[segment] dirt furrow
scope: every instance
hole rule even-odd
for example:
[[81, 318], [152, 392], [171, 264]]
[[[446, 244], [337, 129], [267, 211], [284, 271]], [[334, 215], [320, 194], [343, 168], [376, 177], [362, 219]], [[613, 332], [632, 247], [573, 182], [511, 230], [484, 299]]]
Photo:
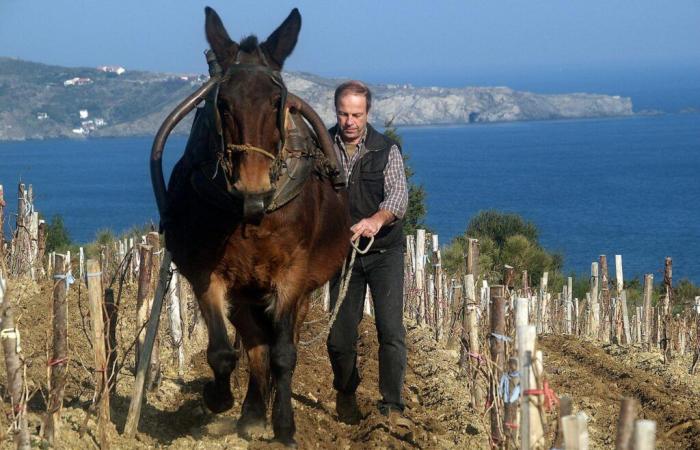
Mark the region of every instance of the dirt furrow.
[[568, 395], [573, 398], [576, 409], [584, 411], [591, 419], [589, 429], [593, 445], [597, 448], [605, 448], [614, 444], [620, 400], [625, 396], [636, 397], [641, 403], [640, 417], [657, 421], [657, 448], [700, 448], [700, 427], [694, 423], [682, 430], [666, 435], [674, 426], [690, 422], [700, 416], [700, 398], [697, 391], [690, 390], [690, 385], [679, 379], [639, 368], [632, 361], [628, 361], [611, 346], [607, 348], [569, 336], [547, 336], [540, 339], [539, 343], [545, 354], [545, 367], [552, 384], [559, 395]]

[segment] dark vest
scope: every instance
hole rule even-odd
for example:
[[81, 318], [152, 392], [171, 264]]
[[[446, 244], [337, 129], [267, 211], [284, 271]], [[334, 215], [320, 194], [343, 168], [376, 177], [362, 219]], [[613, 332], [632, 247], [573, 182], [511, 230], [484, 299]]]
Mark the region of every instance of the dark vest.
[[[362, 219], [370, 217], [378, 211], [380, 203], [384, 200], [384, 170], [387, 164], [391, 147], [395, 145], [400, 149], [399, 144], [393, 140], [376, 131], [372, 126], [367, 124], [367, 134], [364, 145], [368, 152], [359, 160], [355, 164], [348, 182], [349, 203], [352, 222], [356, 223]], [[376, 251], [403, 246], [404, 237], [403, 230], [403, 222], [400, 218], [392, 224], [383, 226], [375, 236], [375, 240], [370, 251]], [[368, 238], [361, 238], [359, 248], [365, 248], [368, 242]], [[335, 136], [337, 132], [337, 125], [329, 130], [331, 136]]]

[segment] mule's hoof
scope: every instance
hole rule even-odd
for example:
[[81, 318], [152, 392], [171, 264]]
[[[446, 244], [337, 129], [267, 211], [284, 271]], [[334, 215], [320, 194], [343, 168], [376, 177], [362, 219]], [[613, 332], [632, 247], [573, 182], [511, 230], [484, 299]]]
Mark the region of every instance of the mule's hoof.
[[216, 384], [210, 381], [205, 384], [203, 392], [204, 403], [211, 412], [216, 413], [220, 413], [228, 410], [232, 408], [234, 401], [233, 396], [229, 389], [217, 389]]
[[274, 441], [275, 442], [281, 443], [283, 445], [287, 448], [295, 448], [293, 449], [299, 448], [295, 439], [291, 437], [288, 438], [275, 438]]
[[266, 421], [264, 417], [260, 418], [252, 418], [241, 417], [237, 423], [237, 433], [240, 438], [247, 440], [251, 440], [255, 436], [264, 434], [265, 431]]

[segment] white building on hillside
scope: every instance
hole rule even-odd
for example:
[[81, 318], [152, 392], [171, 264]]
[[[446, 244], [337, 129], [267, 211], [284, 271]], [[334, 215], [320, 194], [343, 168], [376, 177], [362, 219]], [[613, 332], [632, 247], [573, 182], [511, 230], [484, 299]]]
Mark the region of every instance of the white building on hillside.
[[117, 75], [121, 75], [126, 72], [126, 69], [120, 66], [101, 66], [97, 68], [97, 69], [103, 72], [110, 73], [116, 73]]

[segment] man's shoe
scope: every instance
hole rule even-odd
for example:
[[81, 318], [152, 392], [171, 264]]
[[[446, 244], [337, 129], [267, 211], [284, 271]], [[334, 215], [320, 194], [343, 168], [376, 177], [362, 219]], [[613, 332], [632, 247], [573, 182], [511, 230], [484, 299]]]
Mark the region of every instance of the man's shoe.
[[414, 425], [411, 420], [404, 416], [403, 411], [398, 407], [388, 404], [380, 403], [378, 407], [380, 414], [388, 418], [389, 427], [391, 432], [401, 437], [402, 439], [411, 440], [413, 435], [413, 429]]
[[338, 415], [338, 420], [349, 425], [355, 425], [360, 423], [362, 416], [358, 406], [355, 393], [351, 393], [349, 394], [338, 391], [336, 395], [336, 411]]

